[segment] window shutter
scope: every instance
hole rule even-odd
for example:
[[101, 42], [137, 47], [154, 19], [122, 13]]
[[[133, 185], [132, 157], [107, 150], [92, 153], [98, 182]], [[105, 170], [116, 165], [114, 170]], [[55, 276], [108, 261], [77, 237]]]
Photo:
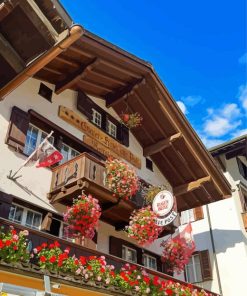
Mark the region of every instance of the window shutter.
[[23, 152], [25, 146], [26, 136], [28, 130], [29, 124], [29, 114], [20, 109], [15, 106], [12, 109], [8, 131], [6, 138], [6, 144], [16, 149], [16, 151]]
[[131, 200], [134, 204], [135, 202], [135, 205], [139, 208], [143, 207], [144, 205], [144, 200], [141, 189], [131, 198]]
[[84, 92], [80, 91], [78, 91], [77, 102], [77, 109], [81, 112], [87, 117], [89, 121], [92, 121], [92, 113], [93, 115], [92, 109], [95, 105], [95, 104]]
[[209, 253], [208, 250], [202, 250], [204, 251], [200, 251], [199, 253], [201, 265], [201, 269], [203, 281], [207, 280], [211, 280], [212, 278], [212, 273], [211, 269]]
[[194, 219], [195, 221], [200, 220], [204, 218], [203, 207], [201, 206], [202, 207], [198, 207], [193, 209], [194, 213]]
[[127, 147], [129, 147], [129, 130], [125, 125], [121, 125], [121, 140], [122, 144], [126, 146]]
[[116, 257], [122, 258], [122, 240], [119, 239], [115, 237], [111, 236], [110, 235], [109, 242], [109, 252], [111, 255], [118, 256]]
[[13, 196], [0, 191], [0, 217], [7, 219], [8, 219], [11, 206], [13, 200]]
[[101, 129], [103, 129], [106, 133], [107, 131], [107, 113], [106, 112], [102, 110], [100, 113], [101, 113], [102, 118], [101, 125]]
[[52, 220], [52, 213], [48, 212], [44, 218], [41, 225], [41, 230], [48, 231], [50, 231]]

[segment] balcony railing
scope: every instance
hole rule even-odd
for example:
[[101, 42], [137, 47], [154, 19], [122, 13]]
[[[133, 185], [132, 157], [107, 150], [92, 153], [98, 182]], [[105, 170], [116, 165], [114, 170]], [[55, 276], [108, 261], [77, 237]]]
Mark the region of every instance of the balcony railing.
[[247, 212], [243, 213], [242, 212], [242, 217], [245, 229], [247, 232]]
[[[34, 248], [44, 243], [53, 243], [56, 239], [60, 244], [62, 249], [65, 249], [66, 247], [70, 247], [70, 254], [75, 254], [76, 257], [85, 256], [105, 256], [107, 263], [114, 265], [116, 269], [119, 269], [128, 262], [117, 257], [84, 247], [76, 244], [54, 236], [47, 233], [32, 229], [28, 227], [29, 233], [28, 239], [31, 241], [31, 247]], [[180, 280], [174, 278], [168, 275], [151, 269], [145, 268], [148, 274], [159, 277], [164, 280], [171, 280], [177, 282], [181, 284], [187, 284]], [[10, 221], [2, 218], [0, 218], [0, 226], [4, 226], [7, 230], [11, 225], [18, 231], [23, 230], [28, 228]], [[144, 267], [137, 264], [132, 264], [139, 268]], [[202, 289], [195, 285], [191, 285], [198, 289]], [[213, 295], [219, 295], [209, 292]]]

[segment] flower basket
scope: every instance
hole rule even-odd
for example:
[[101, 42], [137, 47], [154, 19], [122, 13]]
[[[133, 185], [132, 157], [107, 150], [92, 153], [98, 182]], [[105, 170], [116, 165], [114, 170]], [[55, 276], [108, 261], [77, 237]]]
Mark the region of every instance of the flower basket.
[[120, 115], [121, 121], [122, 123], [130, 129], [135, 128], [141, 126], [142, 121], [143, 119], [140, 114], [136, 112], [137, 113], [123, 113]]
[[134, 195], [135, 195], [138, 190], [139, 186], [139, 180], [134, 169], [132, 168], [124, 162], [118, 159], [109, 158], [106, 162], [106, 183], [108, 187], [114, 194], [114, 196], [127, 200]]
[[73, 200], [73, 205], [70, 207], [68, 207], [66, 213], [64, 213], [64, 221], [69, 224], [67, 229], [70, 234], [75, 237], [79, 237], [77, 236], [93, 239], [95, 232], [95, 228], [97, 227], [99, 219], [101, 215], [101, 209], [98, 203], [98, 200], [89, 195], [84, 194]]
[[162, 254], [162, 260], [166, 265], [168, 273], [169, 272], [175, 272], [179, 274], [179, 273], [183, 272], [186, 264], [188, 264], [192, 254], [194, 250], [194, 246], [190, 247], [184, 238], [172, 238], [165, 241], [163, 241], [160, 246], [164, 248]]
[[150, 206], [146, 207], [133, 212], [130, 218], [130, 221], [129, 226], [126, 227], [126, 230], [128, 237], [135, 239], [140, 245], [146, 245], [151, 243], [156, 240], [163, 229], [162, 227], [158, 226], [155, 224], [155, 220], [158, 216], [152, 211]]

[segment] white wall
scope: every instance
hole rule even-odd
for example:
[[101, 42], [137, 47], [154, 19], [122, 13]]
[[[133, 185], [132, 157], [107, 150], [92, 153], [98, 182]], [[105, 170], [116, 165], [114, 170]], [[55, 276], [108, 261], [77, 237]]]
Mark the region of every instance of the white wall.
[[[13, 195], [25, 201], [54, 212], [62, 213], [65, 207], [57, 205], [51, 206], [45, 194], [49, 192], [52, 172], [49, 168], [42, 168], [38, 169], [34, 167], [26, 167], [21, 170], [22, 177], [18, 179], [19, 185], [8, 179], [7, 176], [10, 170], [16, 171], [21, 165], [26, 158], [22, 155], [12, 150], [4, 143], [9, 123], [12, 107], [16, 106], [25, 111], [32, 109], [64, 129], [79, 139], [83, 139], [83, 133], [58, 117], [58, 109], [59, 105], [63, 105], [73, 110], [83, 116], [76, 108], [76, 93], [72, 91], [68, 90], [59, 95], [53, 94], [52, 100], [52, 104], [38, 95], [40, 81], [35, 79], [29, 79], [9, 95], [5, 100], [0, 102], [0, 164], [0, 191]], [[154, 173], [145, 168], [145, 160], [142, 148], [131, 133], [130, 135], [130, 151], [142, 158], [142, 169], [137, 172], [140, 177], [153, 184], [169, 184], [154, 164]], [[123, 233], [117, 232], [110, 226], [101, 222], [99, 233], [99, 244], [98, 249], [107, 252], [109, 248], [109, 235], [123, 236]], [[93, 98], [102, 108], [107, 109], [104, 105], [104, 100]], [[159, 252], [157, 243], [152, 248], [157, 254]], [[117, 118], [117, 114], [111, 109], [107, 111]], [[50, 87], [54, 89], [54, 86], [47, 84]], [[24, 189], [19, 186], [25, 187]]]
[[[243, 225], [241, 214], [242, 212], [239, 193], [237, 185], [241, 179], [243, 184], [247, 184], [246, 180], [239, 174], [236, 158], [233, 158], [229, 160], [222, 159], [226, 164], [227, 171], [225, 175], [232, 187], [234, 191], [231, 198], [221, 201], [213, 203], [208, 205], [212, 228], [213, 235], [218, 265], [223, 294], [225, 296], [244, 295], [247, 286], [246, 282], [247, 268], [247, 235]], [[212, 242], [210, 237], [208, 216], [207, 215], [206, 206], [204, 206], [204, 219], [198, 221], [192, 222], [193, 233], [197, 250], [203, 250], [208, 249], [210, 252], [210, 257], [213, 273], [213, 280], [201, 283], [202, 287], [218, 293], [220, 292], [216, 271], [215, 258], [212, 248]]]

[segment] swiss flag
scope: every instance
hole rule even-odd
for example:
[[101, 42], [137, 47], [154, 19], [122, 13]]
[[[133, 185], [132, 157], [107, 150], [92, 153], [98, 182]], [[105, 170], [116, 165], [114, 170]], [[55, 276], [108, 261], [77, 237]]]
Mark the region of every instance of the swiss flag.
[[39, 161], [38, 165], [36, 165], [37, 168], [44, 167], [48, 167], [56, 163], [61, 161], [63, 159], [63, 155], [57, 150], [56, 150], [51, 153], [52, 154], [47, 155], [47, 157]]

